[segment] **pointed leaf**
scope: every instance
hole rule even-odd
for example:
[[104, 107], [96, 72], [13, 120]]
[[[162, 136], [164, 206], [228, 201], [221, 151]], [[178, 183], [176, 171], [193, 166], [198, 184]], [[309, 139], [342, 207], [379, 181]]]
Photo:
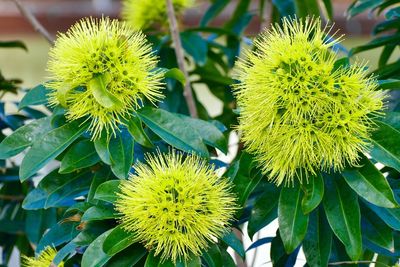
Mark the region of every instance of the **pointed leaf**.
[[82, 257], [82, 267], [99, 267], [104, 266], [111, 257], [105, 253], [104, 253], [102, 248], [105, 240], [110, 233], [111, 233], [112, 229], [110, 229], [95, 239], [88, 247], [85, 251]]
[[119, 216], [112, 206], [100, 205], [102, 206], [94, 206], [85, 211], [85, 212], [82, 216], [81, 221], [93, 221], [100, 220], [113, 219]]
[[154, 147], [154, 145], [149, 138], [143, 129], [141, 119], [136, 116], [132, 115], [127, 122], [127, 127], [129, 132], [133, 137], [136, 142], [145, 147], [152, 148]]
[[105, 182], [98, 186], [94, 197], [95, 199], [113, 203], [116, 201], [117, 197], [117, 193], [120, 191], [119, 188], [120, 181], [118, 180], [113, 180]]
[[301, 203], [303, 212], [305, 214], [307, 214], [314, 210], [320, 203], [322, 200], [324, 192], [324, 184], [322, 176], [319, 172], [317, 175], [309, 177], [308, 183], [303, 185], [304, 195]]
[[116, 226], [118, 227], [113, 228], [104, 241], [103, 246], [103, 251], [108, 255], [112, 256], [123, 250], [129, 246], [136, 242], [135, 239], [135, 235], [132, 233], [128, 232], [124, 230], [122, 225]]
[[117, 132], [115, 137], [111, 138], [108, 147], [111, 163], [111, 168], [113, 172], [118, 178], [122, 179], [126, 179], [128, 176], [133, 163], [134, 144], [132, 136], [126, 131], [120, 131], [122, 132]]
[[308, 220], [308, 216], [303, 213], [301, 206], [302, 190], [298, 184], [293, 187], [283, 187], [279, 199], [278, 209], [278, 213], [279, 229], [280, 233], [285, 249], [288, 254], [293, 252], [300, 244], [304, 238], [307, 230]]
[[99, 162], [100, 159], [96, 152], [94, 145], [90, 140], [84, 140], [75, 144], [70, 148], [62, 159], [60, 168], [59, 173], [68, 173], [84, 168], [89, 167]]
[[25, 107], [37, 105], [42, 105], [47, 104], [48, 101], [47, 96], [50, 92], [50, 90], [43, 84], [41, 84], [37, 86], [28, 91], [24, 96], [20, 102], [18, 107], [20, 111], [22, 109]]
[[100, 138], [96, 139], [94, 142], [95, 149], [101, 160], [105, 163], [109, 165], [111, 165], [111, 161], [109, 152], [108, 147], [109, 139], [106, 134], [102, 134]]

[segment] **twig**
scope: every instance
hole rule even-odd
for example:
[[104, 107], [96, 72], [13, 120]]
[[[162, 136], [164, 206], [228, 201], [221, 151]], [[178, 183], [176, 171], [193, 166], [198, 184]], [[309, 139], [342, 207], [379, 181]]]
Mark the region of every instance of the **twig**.
[[382, 265], [385, 266], [390, 267], [390, 266], [380, 262], [374, 261], [363, 260], [359, 261], [346, 261], [336, 262], [328, 263], [329, 266], [339, 265], [343, 265], [344, 263], [344, 265], [348, 264], [346, 265], [355, 264], [363, 264], [361, 263], [369, 264], [373, 263], [377, 264], [377, 263]]
[[34, 30], [41, 34], [52, 46], [54, 44], [54, 40], [50, 34], [42, 25], [36, 18], [32, 13], [32, 12], [25, 7], [20, 1], [21, 0], [13, 0], [19, 10], [23, 16], [27, 19], [29, 23], [33, 26]]
[[175, 15], [175, 11], [171, 0], [166, 0], [168, 20], [169, 20], [169, 24], [171, 36], [173, 40], [178, 65], [185, 77], [184, 95], [191, 117], [196, 118], [198, 117], [198, 115], [194, 99], [193, 94], [190, 83], [189, 76], [187, 69], [186, 70], [184, 55], [181, 41], [179, 33], [178, 25], [177, 20]]

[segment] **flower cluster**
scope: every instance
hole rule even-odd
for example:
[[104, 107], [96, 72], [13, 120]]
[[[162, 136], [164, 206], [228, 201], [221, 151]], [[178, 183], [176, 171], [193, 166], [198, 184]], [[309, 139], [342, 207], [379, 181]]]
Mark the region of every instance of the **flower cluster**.
[[132, 112], [136, 108], [141, 105], [144, 98], [154, 102], [162, 98], [161, 92], [163, 73], [155, 70], [157, 59], [151, 52], [151, 47], [142, 33], [133, 31], [129, 26], [116, 20], [111, 20], [107, 18], [97, 19], [90, 18], [79, 21], [65, 34], [60, 34], [54, 46], [51, 50], [48, 65], [48, 70], [51, 74], [50, 79], [53, 81], [48, 84], [52, 91], [50, 95], [50, 103], [54, 105], [62, 104], [67, 110], [67, 118], [73, 120], [85, 117], [91, 121], [90, 128], [94, 139], [100, 135], [103, 130], [114, 132], [118, 124], [122, 123]]
[[160, 154], [147, 157], [147, 164], [140, 163], [135, 167], [136, 173], [128, 180], [122, 181], [120, 187], [121, 192], [116, 203], [116, 209], [122, 214], [121, 222], [125, 230], [133, 233], [133, 236], [147, 247], [155, 249], [155, 255], [161, 254], [161, 260], [171, 259], [174, 263], [178, 260], [187, 260], [191, 254], [200, 255], [202, 249], [206, 248], [209, 242], [215, 242], [216, 238], [221, 237], [227, 230], [228, 223], [232, 219], [236, 209], [234, 196], [231, 192], [231, 184], [225, 179], [219, 178], [206, 162], [195, 156], [184, 157], [176, 152], [165, 155]]
[[[162, 25], [168, 22], [167, 18], [166, 20], [167, 14], [166, 1], [164, 0], [153, 1], [145, 0], [124, 0], [123, 3], [122, 16], [129, 25], [135, 29], [147, 29], [156, 24]], [[177, 15], [181, 13], [186, 9], [193, 6], [195, 0], [172, 0], [173, 5]]]
[[[53, 261], [57, 253], [57, 251], [53, 248], [49, 246], [42, 251], [38, 257], [29, 257], [23, 256], [22, 266], [27, 267], [45, 267], [54, 266]], [[57, 267], [63, 267], [65, 263], [61, 262]]]
[[335, 67], [336, 54], [331, 48], [337, 41], [329, 37], [329, 26], [322, 29], [320, 20], [309, 18], [305, 20], [293, 19], [282, 19], [283, 26], [276, 26], [261, 35], [255, 42], [256, 51], [246, 51], [246, 57], [238, 62], [238, 84], [234, 86], [240, 110], [240, 120], [238, 128], [243, 134], [242, 138], [249, 152], [254, 153], [264, 172], [277, 184], [293, 182], [294, 178], [302, 179], [303, 174], [307, 176], [319, 170], [341, 170], [346, 164], [355, 165], [360, 152], [364, 151], [368, 145], [369, 133], [374, 126], [371, 118], [383, 108], [384, 93], [376, 90], [376, 80], [367, 76], [363, 65]]

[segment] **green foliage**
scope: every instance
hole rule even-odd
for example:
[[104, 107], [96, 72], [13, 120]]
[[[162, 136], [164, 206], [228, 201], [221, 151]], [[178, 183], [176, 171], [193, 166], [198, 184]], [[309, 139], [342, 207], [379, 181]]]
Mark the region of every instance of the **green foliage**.
[[[400, 256], [400, 145], [400, 122], [398, 99], [393, 99], [396, 105], [379, 118], [374, 118], [375, 126], [369, 155], [360, 155], [359, 164], [339, 172], [317, 173], [305, 183], [287, 187], [271, 185], [260, 171], [252, 155], [246, 153], [241, 145], [231, 162], [226, 163], [216, 160], [217, 155], [232, 151], [227, 138], [235, 133], [238, 112], [231, 86], [236, 82], [232, 77], [235, 62], [245, 43], [252, 44], [244, 33], [252, 18], [265, 15], [265, 10], [271, 14], [272, 22], [279, 22], [282, 17], [326, 14], [327, 18], [333, 18], [333, 1], [264, 0], [254, 9], [249, 0], [236, 1], [212, 0], [197, 27], [185, 29], [180, 35], [189, 69], [191, 87], [199, 87], [198, 93], [207, 88], [222, 104], [222, 114], [211, 116], [195, 94], [195, 102], [200, 118], [190, 118], [183, 91], [186, 78], [178, 67], [172, 42], [168, 32], [146, 32], [160, 61], [158, 68], [165, 70], [165, 99], [157, 107], [148, 103], [126, 118], [115, 133], [109, 136], [104, 133], [95, 141], [91, 140], [86, 120], [66, 121], [66, 109], [48, 106], [48, 86], [46, 82], [29, 90], [18, 104], [19, 114], [8, 114], [4, 102], [0, 102], [0, 244], [3, 249], [2, 261], [7, 263], [15, 246], [25, 255], [32, 255], [51, 245], [57, 248], [56, 264], [62, 261], [68, 266], [175, 266], [169, 261], [162, 262], [160, 258], [122, 229], [114, 204], [118, 196], [120, 181], [135, 171], [134, 163], [145, 161], [145, 153], [174, 149], [187, 153], [196, 153], [210, 162], [210, 167], [227, 167], [222, 175], [232, 181], [239, 207], [230, 232], [187, 262], [177, 261], [176, 266], [236, 266], [227, 248], [232, 248], [239, 257], [245, 260], [247, 252], [267, 243], [271, 244], [270, 254], [273, 266], [293, 266], [301, 247], [306, 257], [308, 266], [325, 266], [329, 263], [344, 261], [373, 260], [373, 253], [378, 255], [375, 261], [392, 266]], [[373, 34], [377, 35], [374, 40], [351, 51], [349, 56], [378, 47], [383, 47], [378, 69], [373, 71], [379, 80], [379, 90], [399, 90], [400, 60], [389, 60], [399, 40], [400, 18], [396, 1], [354, 1], [354, 3], [349, 9], [349, 16], [355, 16], [365, 11], [385, 12], [385, 20], [375, 26]], [[20, 92], [18, 79], [7, 80], [0, 73], [0, 100], [4, 94]], [[280, 224], [275, 236], [256, 240], [256, 234], [276, 219]], [[219, 27], [213, 26], [218, 15], [227, 10], [228, 5], [233, 5], [233, 10], [226, 23]], [[252, 245], [246, 248], [239, 237], [246, 222]], [[27, 50], [25, 44], [14, 42], [0, 42], [0, 48], [14, 47]], [[349, 57], [337, 61], [337, 67], [350, 65]], [[18, 165], [15, 156], [22, 157], [22, 163]], [[378, 169], [374, 163], [380, 163], [385, 166]]]

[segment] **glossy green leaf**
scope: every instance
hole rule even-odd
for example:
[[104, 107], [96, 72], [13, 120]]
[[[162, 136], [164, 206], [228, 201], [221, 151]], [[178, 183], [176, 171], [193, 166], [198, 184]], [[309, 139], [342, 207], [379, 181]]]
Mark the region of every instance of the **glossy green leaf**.
[[121, 252], [113, 256], [107, 263], [107, 267], [116, 267], [135, 266], [139, 266], [141, 265], [137, 265], [143, 258], [147, 253], [147, 251], [142, 245], [138, 244], [134, 244], [129, 247]]
[[68, 173], [84, 168], [89, 167], [99, 162], [100, 160], [99, 156], [98, 156], [93, 143], [89, 140], [84, 140], [75, 144], [70, 148], [62, 159], [60, 168], [59, 173]]
[[108, 74], [104, 75], [100, 75], [93, 78], [89, 81], [88, 86], [89, 90], [92, 92], [93, 96], [98, 103], [105, 108], [110, 109], [118, 107], [123, 105], [121, 101], [107, 90], [107, 85], [110, 81], [110, 76], [111, 75]]
[[170, 78], [174, 79], [178, 81], [184, 86], [186, 82], [186, 81], [185, 77], [183, 73], [180, 69], [176, 68], [171, 68], [173, 69], [169, 69], [164, 75], [165, 78]]
[[202, 257], [209, 267], [218, 267], [223, 265], [222, 260], [221, 252], [219, 248], [216, 244], [212, 244], [206, 251], [203, 251], [202, 256]]
[[200, 135], [204, 142], [206, 144], [219, 149], [221, 151], [226, 154], [228, 151], [227, 145], [227, 141], [225, 137], [221, 131], [213, 124], [209, 122], [198, 119], [196, 119], [183, 115], [178, 114], [181, 119], [190, 127], [193, 129]]
[[152, 148], [154, 147], [154, 145], [149, 138], [143, 129], [141, 120], [136, 116], [131, 116], [127, 122], [127, 127], [129, 132], [133, 137], [136, 142], [145, 147]]
[[376, 121], [377, 129], [372, 133], [371, 137], [372, 141], [371, 142], [373, 145], [371, 151], [370, 150], [371, 157], [382, 163], [386, 165], [394, 168], [400, 172], [400, 130], [396, 129], [390, 125], [386, 123], [380, 121]]
[[23, 160], [21, 164], [20, 173], [20, 180], [24, 181], [32, 176], [49, 162], [54, 159], [60, 154], [73, 142], [84, 132], [88, 129], [88, 124], [84, 124], [82, 125], [80, 121], [73, 121], [53, 130], [46, 134], [37, 142], [33, 144], [32, 148], [28, 151]]
[[109, 230], [102, 234], [91, 243], [85, 251], [82, 257], [82, 267], [99, 267], [104, 266], [111, 257], [102, 251], [103, 244], [108, 235], [111, 233], [112, 229]]
[[180, 119], [178, 115], [171, 113], [161, 109], [157, 109], [148, 107], [145, 107], [137, 111], [138, 115], [149, 128], [155, 133], [161, 137], [164, 141], [177, 148], [183, 150], [187, 152], [195, 152], [202, 156], [208, 156], [208, 152], [206, 147], [202, 141], [202, 139], [197, 132], [192, 130], [182, 119]]
[[125, 230], [124, 230], [122, 225], [116, 226], [118, 227], [113, 228], [104, 241], [103, 246], [103, 251], [108, 255], [112, 256], [121, 251], [125, 249], [131, 245], [136, 242], [134, 234]]
[[100, 205], [98, 206], [94, 206], [85, 211], [85, 212], [82, 216], [81, 221], [93, 221], [100, 220], [113, 219], [119, 216], [112, 206]]
[[279, 199], [278, 210], [278, 217], [280, 234], [286, 251], [288, 254], [294, 251], [300, 244], [304, 238], [306, 234], [309, 217], [303, 213], [301, 205], [302, 191], [299, 185], [295, 185], [294, 187], [286, 187], [282, 188]]
[[45, 118], [39, 119], [30, 123], [19, 128], [14, 132], [10, 135], [3, 139], [0, 145], [0, 159], [6, 159], [10, 157], [14, 156], [18, 154], [28, 147], [32, 145], [35, 141], [41, 138], [45, 134], [51, 130], [52, 128], [50, 124], [50, 118], [49, 117]]
[[27, 92], [22, 99], [19, 104], [18, 107], [20, 110], [25, 107], [39, 105], [43, 105], [47, 104], [48, 101], [47, 96], [50, 92], [50, 91], [44, 84], [40, 84]]
[[[257, 199], [251, 211], [250, 218], [248, 224], [247, 230], [251, 240], [256, 232], [257, 232], [277, 218], [277, 208], [280, 191], [278, 189], [273, 183], [269, 183], [267, 188], [263, 190], [264, 192], [261, 197]], [[268, 205], [265, 204], [268, 203]]]
[[245, 251], [242, 243], [232, 230], [231, 232], [230, 232], [221, 238], [222, 242], [223, 242], [230, 247], [243, 259], [245, 258]]
[[367, 202], [365, 202], [367, 207], [372, 210], [376, 214], [387, 224], [392, 228], [398, 231], [400, 231], [400, 209], [398, 208], [393, 209], [380, 207], [377, 206]]
[[360, 212], [357, 195], [347, 184], [342, 177], [335, 175], [327, 175], [325, 178], [325, 192], [323, 202], [324, 207], [329, 224], [334, 233], [341, 241], [344, 245], [348, 254], [352, 260], [358, 260], [361, 255], [362, 251], [361, 226], [360, 225]]
[[71, 222], [66, 220], [58, 223], [55, 225], [48, 231], [44, 234], [36, 248], [36, 253], [40, 253], [45, 247], [50, 246], [58, 246], [62, 244], [70, 241], [74, 238], [79, 234], [79, 232], [76, 228], [79, 224], [79, 222]]
[[132, 166], [133, 162], [134, 144], [132, 136], [126, 131], [116, 132], [116, 136], [111, 138], [108, 147], [111, 163], [111, 167], [112, 171], [118, 178], [122, 179], [126, 179]]
[[108, 147], [109, 139], [106, 134], [103, 133], [100, 138], [96, 139], [94, 142], [94, 146], [97, 153], [101, 160], [105, 163], [109, 165], [111, 165], [110, 153], [109, 152]]
[[389, 208], [393, 208], [399, 206], [395, 198], [392, 190], [389, 184], [386, 179], [378, 169], [364, 155], [361, 160], [358, 164], [362, 167], [347, 168], [340, 173], [344, 178], [350, 187], [362, 197], [374, 204], [380, 206]]
[[373, 243], [390, 251], [394, 251], [395, 249], [394, 247], [393, 230], [369, 208], [365, 207], [365, 205], [361, 205], [362, 217], [362, 232], [364, 237]]
[[308, 226], [307, 233], [303, 242], [303, 250], [307, 260], [307, 264], [311, 267], [327, 266], [331, 250], [332, 237], [332, 233], [327, 222], [322, 210], [317, 209], [310, 214], [310, 218]]
[[201, 263], [199, 257], [191, 256], [191, 257], [187, 262], [177, 261], [174, 265], [171, 260], [162, 261], [159, 256], [154, 256], [154, 252], [150, 252], [147, 257], [144, 267], [200, 267]]
[[113, 203], [115, 202], [117, 198], [117, 194], [116, 193], [120, 191], [119, 189], [120, 181], [118, 180], [113, 180], [102, 183], [97, 189], [94, 197], [95, 199]]
[[320, 203], [322, 200], [324, 192], [324, 184], [322, 175], [319, 172], [317, 175], [311, 176], [308, 179], [308, 183], [303, 184], [304, 195], [301, 202], [302, 208], [304, 214], [307, 214], [314, 210]]
[[99, 185], [111, 179], [116, 178], [112, 173], [111, 169], [107, 166], [103, 166], [102, 168], [97, 171], [96, 172], [92, 180], [88, 194], [87, 198], [87, 202], [94, 204], [98, 204], [98, 201], [94, 199], [95, 194], [97, 189]]
[[390, 79], [386, 80], [379, 80], [378, 83], [378, 89], [384, 89], [395, 90], [399, 90], [400, 88], [400, 81], [395, 79]]
[[38, 243], [41, 237], [42, 237], [46, 230], [50, 228], [57, 223], [57, 216], [56, 209], [41, 209], [39, 210], [30, 210], [26, 211], [26, 217], [25, 232], [31, 243], [36, 244]]

